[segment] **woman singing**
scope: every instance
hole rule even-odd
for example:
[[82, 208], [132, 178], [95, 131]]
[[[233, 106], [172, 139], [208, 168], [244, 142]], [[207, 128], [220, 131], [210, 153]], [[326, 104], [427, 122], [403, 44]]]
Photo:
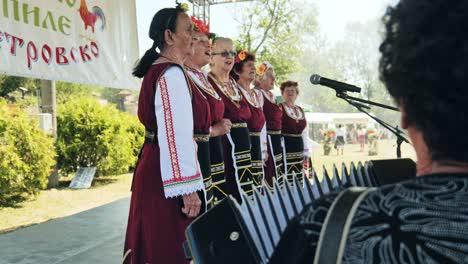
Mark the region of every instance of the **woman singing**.
[[[183, 70], [184, 60], [193, 53], [192, 40], [192, 23], [181, 4], [174, 8], [165, 8], [156, 13], [150, 25], [149, 35], [154, 44], [143, 56], [134, 70], [134, 75], [143, 79], [139, 100], [138, 117], [146, 129], [146, 137], [136, 169], [133, 181], [129, 216], [125, 242], [124, 263], [187, 263], [181, 246], [185, 238], [184, 232], [191, 219], [199, 214], [201, 201], [196, 191], [205, 190], [197, 158], [196, 145], [194, 141], [194, 124], [192, 104], [204, 104], [203, 108], [208, 110], [208, 103], [201, 100], [201, 96], [192, 86]], [[195, 121], [209, 125], [210, 121], [204, 116]]]
[[305, 118], [305, 114], [302, 108], [296, 105], [295, 102], [299, 93], [298, 83], [293, 81], [286, 81], [281, 84], [280, 88], [284, 101], [283, 105], [282, 133], [284, 140], [284, 150], [283, 157], [284, 161], [286, 178], [289, 182], [293, 181], [294, 174], [302, 184], [304, 175], [303, 168], [304, 158], [309, 158], [308, 143], [308, 138], [307, 123]]
[[247, 123], [251, 116], [251, 112], [247, 102], [240, 92], [235, 81], [229, 75], [234, 65], [234, 59], [237, 54], [233, 49], [233, 43], [231, 39], [225, 38], [216, 38], [213, 44], [211, 63], [211, 71], [209, 75], [209, 81], [221, 97], [225, 106], [224, 117], [230, 120], [232, 124], [231, 132], [222, 137], [224, 149], [225, 175], [228, 193], [233, 195], [238, 201], [242, 201], [240, 195], [242, 191], [248, 194], [252, 194], [252, 187], [251, 160], [250, 147], [251, 143]]
[[195, 140], [198, 145], [198, 157], [204, 180], [206, 190], [205, 195], [208, 209], [226, 197], [227, 190], [225, 185], [223, 152], [221, 140], [221, 136], [230, 131], [231, 123], [228, 119], [223, 119], [224, 111], [224, 104], [221, 98], [209, 82], [206, 74], [201, 68], [209, 63], [211, 54], [210, 37], [209, 27], [205, 22], [192, 17], [192, 21], [194, 25], [193, 41], [194, 55], [187, 60], [185, 64], [187, 72], [193, 82], [199, 91], [203, 94], [203, 98], [209, 103], [209, 112], [205, 112], [206, 109], [200, 108], [194, 108], [194, 115], [210, 115], [210, 126], [200, 127], [201, 124], [195, 123]]
[[255, 67], [255, 56], [247, 51], [239, 51], [235, 59], [235, 62], [231, 75], [237, 82], [240, 91], [242, 95], [246, 100], [250, 109], [251, 115], [247, 122], [250, 136], [251, 146], [252, 167], [251, 171], [254, 186], [257, 187], [263, 185], [263, 164], [267, 157], [266, 134], [266, 127], [265, 118], [261, 104], [262, 94], [257, 90], [251, 88], [251, 84], [255, 79], [256, 68]]
[[281, 135], [283, 112], [281, 104], [277, 103], [272, 91], [274, 89], [275, 81], [275, 73], [272, 66], [269, 62], [265, 61], [258, 65], [256, 70], [257, 76], [256, 78], [257, 84], [256, 90], [262, 93], [261, 102], [266, 121], [267, 133], [267, 160], [264, 168], [265, 176], [265, 183], [271, 188], [273, 185], [273, 179], [276, 179], [281, 186], [283, 179], [283, 149]]

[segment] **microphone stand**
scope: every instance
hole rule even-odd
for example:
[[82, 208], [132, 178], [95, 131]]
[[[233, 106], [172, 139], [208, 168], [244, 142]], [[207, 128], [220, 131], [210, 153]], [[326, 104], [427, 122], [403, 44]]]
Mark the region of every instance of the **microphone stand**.
[[345, 91], [339, 91], [336, 96], [344, 100], [353, 106], [357, 109], [362, 112], [390, 131], [396, 136], [397, 149], [396, 150], [397, 158], [401, 158], [401, 145], [404, 141], [409, 144], [411, 143], [401, 134], [405, 134], [397, 127], [399, 126], [394, 127], [382, 120], [378, 118], [363, 110], [363, 108], [369, 109], [371, 108], [360, 103], [361, 102], [396, 111], [399, 111], [399, 109], [394, 107], [378, 103], [363, 99], [354, 97], [348, 96]]

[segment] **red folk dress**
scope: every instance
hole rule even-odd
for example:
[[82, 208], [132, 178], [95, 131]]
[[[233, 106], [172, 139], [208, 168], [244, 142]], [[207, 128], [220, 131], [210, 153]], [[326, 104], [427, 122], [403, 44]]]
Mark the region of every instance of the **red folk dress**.
[[148, 136], [143, 147], [133, 180], [129, 216], [126, 234], [124, 254], [124, 263], [149, 263], [188, 264], [183, 253], [182, 244], [185, 239], [185, 229], [191, 221], [181, 212], [182, 200], [181, 195], [198, 191], [202, 191], [204, 187], [197, 159], [196, 144], [193, 139], [194, 122], [192, 116], [192, 106], [191, 88], [183, 69], [179, 66], [171, 62], [161, 60], [152, 65], [143, 80], [139, 100], [138, 117], [147, 130], [147, 135], [153, 135], [156, 140], [148, 141]]
[[228, 193], [234, 196], [238, 201], [242, 201], [241, 196], [241, 191], [251, 196], [252, 192], [251, 156], [250, 151], [251, 142], [247, 126], [247, 122], [251, 117], [252, 114], [246, 101], [238, 90], [236, 82], [232, 79], [227, 83], [221, 83], [216, 80], [215, 76], [211, 74], [207, 77], [216, 91], [221, 97], [225, 106], [224, 117], [230, 120], [233, 124], [230, 132], [222, 137], [224, 154], [225, 174], [226, 182]]
[[[205, 183], [205, 187], [208, 193], [208, 195], [212, 197], [212, 204], [215, 205], [227, 196], [227, 188], [224, 173], [224, 162], [223, 147], [220, 135], [215, 137], [209, 137], [208, 153], [202, 153], [199, 148], [198, 155], [201, 165], [203, 160], [209, 159], [210, 167], [208, 171], [209, 175], [204, 175]], [[202, 92], [209, 104], [211, 117], [210, 124], [212, 126], [223, 118], [225, 108], [224, 103], [207, 78], [207, 74], [200, 70], [186, 67], [188, 74], [199, 90]], [[209, 187], [206, 186], [208, 182]]]
[[298, 106], [290, 107], [283, 103], [282, 106], [283, 110], [282, 127], [282, 134], [284, 141], [284, 146], [283, 157], [285, 169], [285, 174], [286, 178], [289, 182], [293, 181], [294, 174], [302, 184], [304, 175], [303, 171], [304, 155], [304, 151], [305, 147], [303, 135], [307, 125], [304, 112], [302, 108]]
[[271, 189], [273, 185], [273, 179], [276, 179], [280, 185], [283, 183], [284, 166], [283, 165], [283, 149], [281, 135], [283, 112], [282, 106], [276, 102], [274, 96], [271, 92], [267, 92], [258, 88], [258, 89], [262, 94], [263, 98], [262, 102], [263, 106], [263, 111], [266, 119], [267, 135], [268, 158], [264, 169], [265, 175], [265, 181]]
[[260, 92], [254, 89], [250, 90], [245, 89], [239, 85], [238, 86], [240, 91], [247, 102], [251, 112], [251, 116], [247, 123], [248, 126], [251, 144], [252, 169], [251, 170], [253, 181], [253, 185], [256, 187], [261, 186], [263, 183], [264, 174], [263, 169], [263, 151], [267, 151], [266, 142], [266, 125], [265, 116], [262, 109], [261, 100], [262, 96]]

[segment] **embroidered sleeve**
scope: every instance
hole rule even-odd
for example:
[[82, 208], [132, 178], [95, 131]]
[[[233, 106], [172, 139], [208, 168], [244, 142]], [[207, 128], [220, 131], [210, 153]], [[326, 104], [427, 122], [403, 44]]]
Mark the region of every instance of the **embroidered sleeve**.
[[310, 148], [309, 139], [309, 130], [308, 123], [302, 133], [302, 135], [304, 146], [304, 155], [307, 159], [308, 158], [312, 155], [311, 154], [309, 150]]
[[197, 158], [196, 148], [196, 144], [193, 138], [193, 119], [190, 94], [185, 77], [181, 69], [177, 67], [170, 67], [164, 74], [157, 83], [155, 101], [155, 107], [158, 130], [157, 132], [160, 149], [160, 160], [161, 174], [166, 198], [169, 198], [191, 193], [204, 188]]

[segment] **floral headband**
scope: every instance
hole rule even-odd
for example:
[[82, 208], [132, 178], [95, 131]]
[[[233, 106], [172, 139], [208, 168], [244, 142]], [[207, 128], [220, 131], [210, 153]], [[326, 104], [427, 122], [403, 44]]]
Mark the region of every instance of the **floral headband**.
[[248, 51], [244, 50], [243, 51], [239, 51], [235, 58], [235, 63], [239, 63], [245, 60], [250, 53]]
[[256, 74], [260, 76], [263, 76], [269, 69], [273, 69], [273, 66], [267, 61], [263, 61], [262, 63], [257, 66], [256, 70]]
[[208, 36], [211, 36], [210, 29], [210, 27], [208, 23], [207, 22], [200, 19], [198, 19], [193, 16], [191, 16], [191, 20], [194, 26], [195, 31], [202, 33]]
[[176, 8], [179, 9], [184, 10], [182, 11], [187, 12], [189, 9], [189, 5], [186, 3], [181, 3], [176, 0]]

